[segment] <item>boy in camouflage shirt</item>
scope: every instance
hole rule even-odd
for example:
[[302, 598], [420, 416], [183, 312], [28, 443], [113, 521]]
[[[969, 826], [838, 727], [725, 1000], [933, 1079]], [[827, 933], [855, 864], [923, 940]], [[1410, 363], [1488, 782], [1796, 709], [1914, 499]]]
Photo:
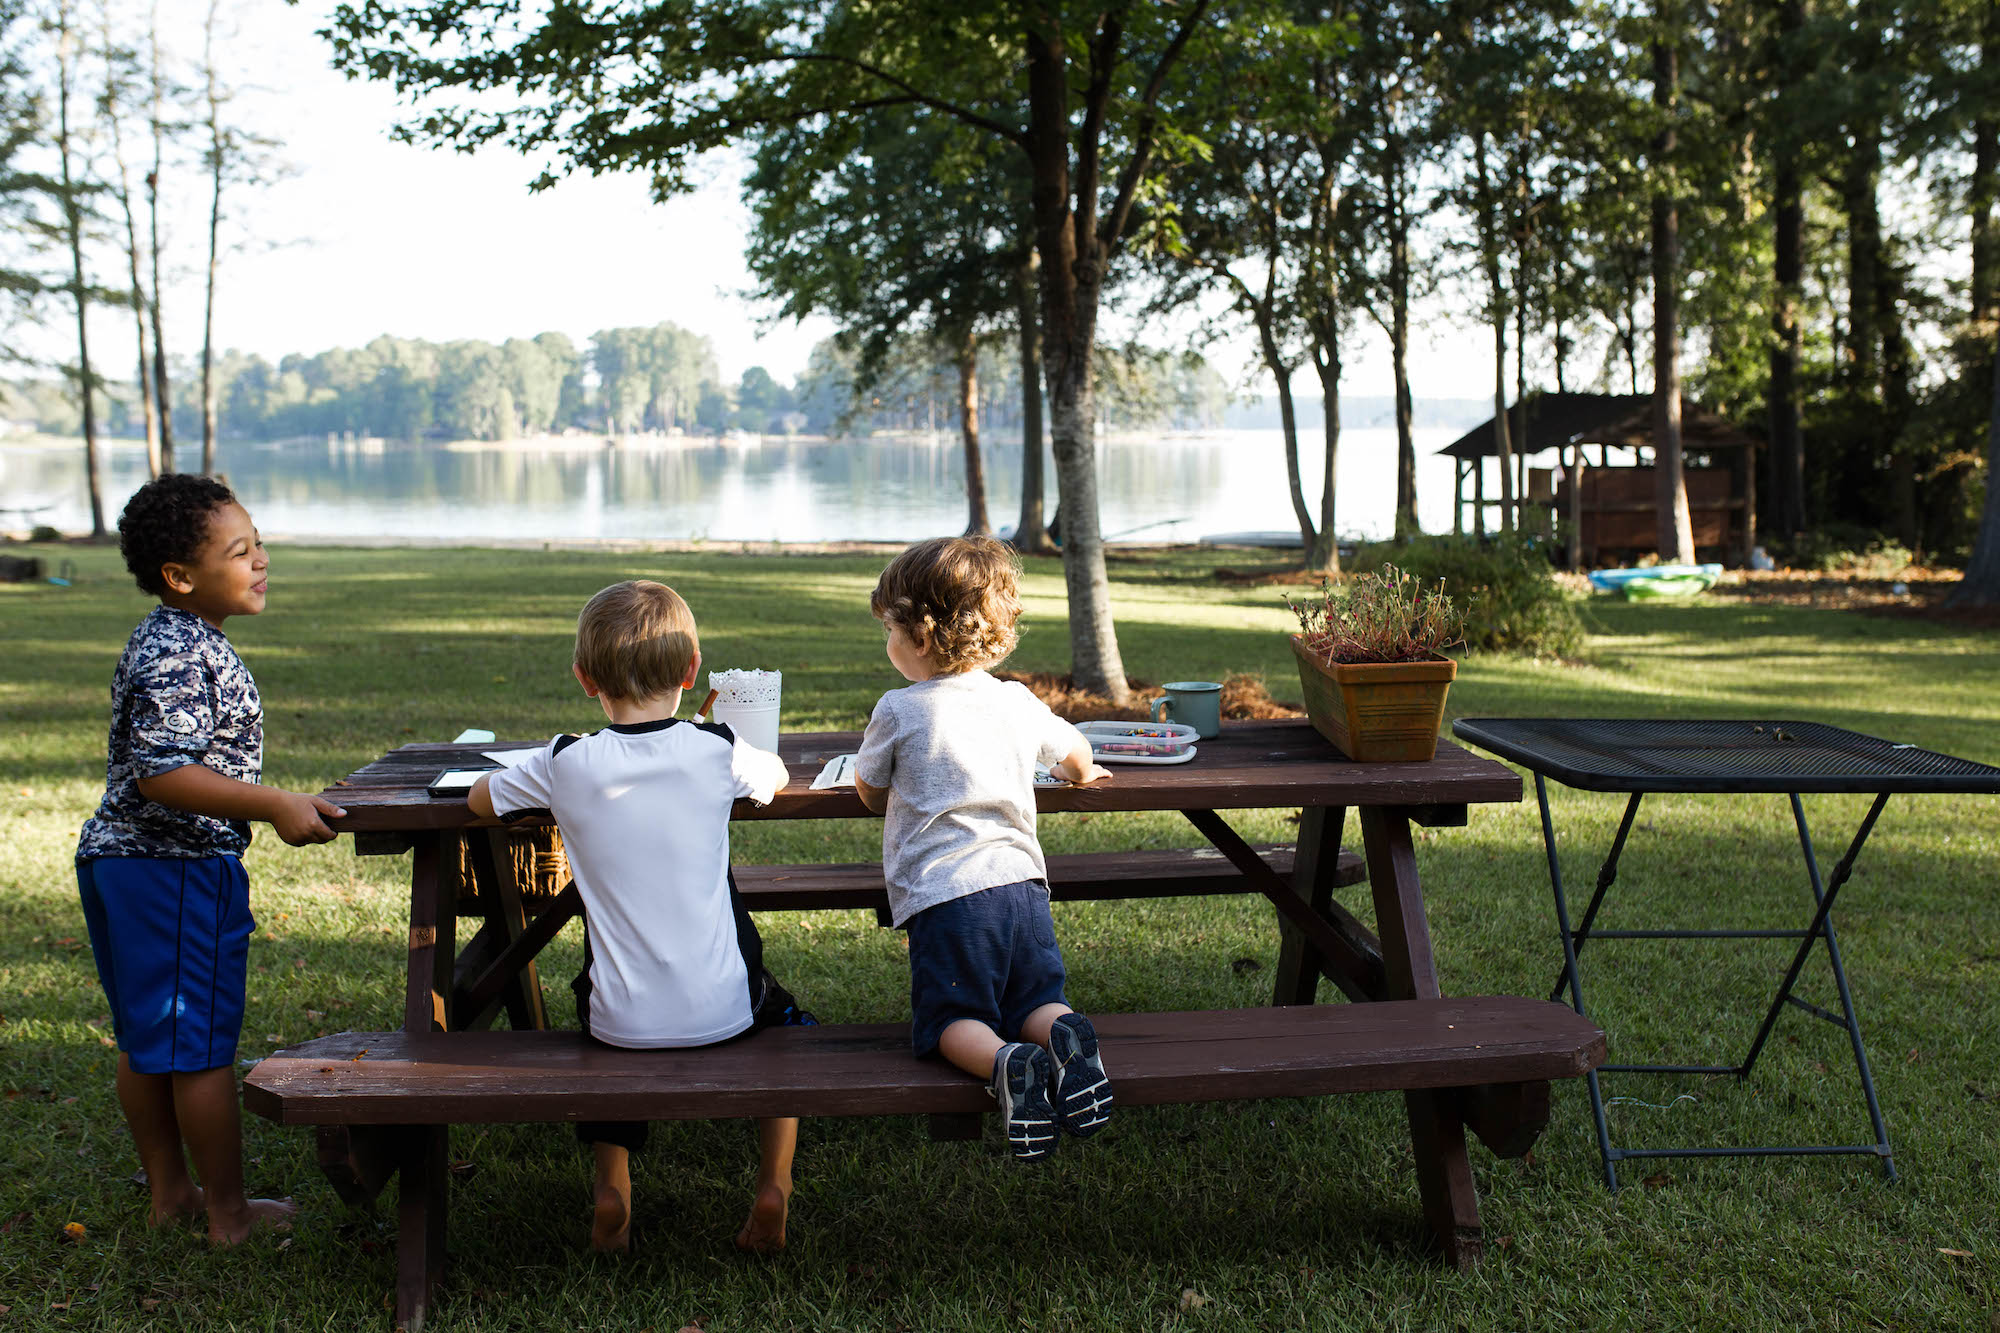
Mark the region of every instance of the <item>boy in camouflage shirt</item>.
[[79, 888], [95, 961], [118, 1035], [118, 1096], [149, 1183], [155, 1225], [206, 1213], [210, 1241], [234, 1245], [258, 1223], [283, 1223], [295, 1210], [289, 1200], [246, 1199], [242, 1180], [240, 1116], [233, 1067], [244, 1006], [248, 940], [254, 928], [242, 858], [253, 821], [267, 822], [292, 846], [334, 838], [321, 816], [345, 812], [318, 797], [261, 786], [262, 710], [256, 684], [220, 628], [226, 617], [259, 614], [265, 607], [269, 562], [252, 520], [227, 487], [206, 477], [168, 473], [136, 491], [119, 520], [121, 553], [140, 587], [161, 601], [135, 629], [113, 677], [105, 800], [82, 830], [77, 853]]

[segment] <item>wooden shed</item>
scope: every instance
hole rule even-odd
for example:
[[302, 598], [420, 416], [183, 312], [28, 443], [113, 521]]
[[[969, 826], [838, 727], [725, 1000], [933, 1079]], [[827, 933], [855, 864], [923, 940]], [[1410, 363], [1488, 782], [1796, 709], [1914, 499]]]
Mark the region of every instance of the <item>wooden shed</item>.
[[[1658, 550], [1658, 507], [1653, 460], [1651, 395], [1533, 393], [1521, 404], [1508, 408], [1520, 528], [1559, 540], [1572, 568], [1624, 561]], [[1682, 403], [1684, 477], [1698, 558], [1744, 565], [1755, 543], [1755, 436], [1685, 398]], [[1498, 451], [1491, 417], [1439, 452], [1455, 459], [1454, 533], [1498, 528], [1499, 483], [1488, 475], [1497, 465]]]

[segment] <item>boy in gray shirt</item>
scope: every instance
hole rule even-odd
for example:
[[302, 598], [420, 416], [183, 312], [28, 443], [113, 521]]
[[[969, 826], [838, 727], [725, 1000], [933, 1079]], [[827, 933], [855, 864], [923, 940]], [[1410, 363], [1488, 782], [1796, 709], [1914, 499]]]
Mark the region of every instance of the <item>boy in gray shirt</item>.
[[907, 549], [887, 567], [871, 597], [871, 611], [888, 629], [887, 657], [911, 685], [884, 695], [873, 712], [855, 764], [857, 788], [868, 809], [884, 814], [884, 871], [894, 924], [907, 928], [912, 979], [913, 1045], [919, 1058], [939, 1053], [959, 1068], [989, 1080], [1015, 1158], [1036, 1161], [1053, 1151], [1058, 1126], [1081, 1138], [1097, 1131], [1107, 1119], [1113, 1099], [1091, 1023], [1064, 1003], [1065, 974], [1050, 915], [1045, 861], [1036, 837], [1035, 768], [1081, 785], [1110, 775], [1094, 763], [1089, 741], [1021, 685], [998, 681], [985, 670], [1013, 649], [1020, 610], [1017, 564], [1009, 547], [989, 537], [934, 539]]

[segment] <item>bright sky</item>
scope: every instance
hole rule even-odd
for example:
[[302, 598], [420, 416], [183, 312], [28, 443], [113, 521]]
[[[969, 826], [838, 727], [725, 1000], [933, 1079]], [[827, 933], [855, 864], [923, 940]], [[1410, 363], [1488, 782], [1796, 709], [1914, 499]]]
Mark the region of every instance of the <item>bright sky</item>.
[[[268, 248], [235, 257], [224, 270], [217, 311], [218, 343], [267, 356], [359, 345], [382, 333], [433, 340], [476, 338], [494, 341], [559, 329], [581, 344], [596, 329], [671, 321], [710, 337], [726, 379], [758, 363], [786, 382], [804, 368], [811, 346], [833, 330], [829, 321], [768, 324], [769, 309], [742, 296], [752, 283], [741, 259], [748, 216], [737, 195], [737, 171], [719, 161], [702, 191], [663, 206], [652, 203], [636, 177], [572, 178], [539, 195], [525, 188], [540, 166], [502, 147], [467, 156], [392, 143], [388, 133], [403, 109], [388, 85], [348, 81], [330, 70], [327, 44], [314, 35], [330, 0], [235, 0], [243, 115], [280, 142], [295, 175], [279, 184], [239, 196], [239, 223]], [[198, 353], [206, 198], [192, 199], [169, 241], [182, 275], [166, 311], [172, 350]], [[1454, 331], [1438, 346], [1413, 346], [1413, 384], [1417, 396], [1474, 396], [1492, 374], [1472, 330]], [[1349, 392], [1387, 394], [1390, 388], [1384, 339], [1365, 326], [1349, 359]], [[164, 27], [186, 56], [198, 56], [207, 0], [161, 0]], [[1231, 374], [1251, 350], [1247, 337], [1235, 346], [1209, 348], [1211, 360]]]

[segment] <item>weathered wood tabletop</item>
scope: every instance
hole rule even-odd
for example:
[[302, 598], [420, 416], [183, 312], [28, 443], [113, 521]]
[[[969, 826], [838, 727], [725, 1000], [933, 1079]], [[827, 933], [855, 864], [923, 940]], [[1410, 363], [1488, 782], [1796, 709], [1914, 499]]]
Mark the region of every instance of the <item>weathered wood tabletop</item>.
[[[1507, 767], [1441, 739], [1435, 759], [1424, 763], [1358, 763], [1344, 758], [1303, 719], [1226, 723], [1220, 737], [1198, 743], [1194, 760], [1176, 765], [1107, 764], [1113, 778], [1084, 787], [1038, 788], [1038, 807], [1041, 812], [1395, 806], [1428, 809], [1520, 800], [1521, 778]], [[455, 829], [477, 824], [463, 799], [429, 797], [425, 789], [442, 769], [492, 767], [483, 752], [547, 744], [543, 741], [479, 745], [407, 744], [360, 769], [322, 793], [349, 811], [330, 825], [343, 832]], [[860, 732], [782, 734], [779, 747], [793, 780], [768, 807], [739, 801], [734, 816], [740, 819], [866, 818], [870, 816], [852, 787], [812, 791], [811, 783], [828, 759], [859, 749]]]

